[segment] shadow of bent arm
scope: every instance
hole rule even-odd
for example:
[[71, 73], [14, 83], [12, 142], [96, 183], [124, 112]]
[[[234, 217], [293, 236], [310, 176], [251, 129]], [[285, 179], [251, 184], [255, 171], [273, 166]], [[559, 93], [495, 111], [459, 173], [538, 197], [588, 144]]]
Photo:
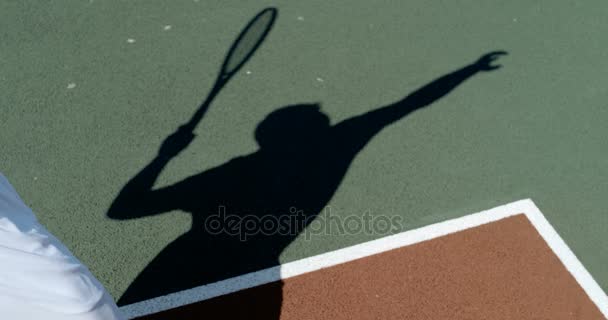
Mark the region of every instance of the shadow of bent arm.
[[153, 185], [162, 170], [170, 159], [158, 156], [124, 186], [109, 208], [107, 215], [110, 219], [124, 220], [137, 218], [154, 215], [175, 209], [177, 205], [175, 198], [177, 191], [175, 186], [169, 186], [156, 190], [152, 190]]

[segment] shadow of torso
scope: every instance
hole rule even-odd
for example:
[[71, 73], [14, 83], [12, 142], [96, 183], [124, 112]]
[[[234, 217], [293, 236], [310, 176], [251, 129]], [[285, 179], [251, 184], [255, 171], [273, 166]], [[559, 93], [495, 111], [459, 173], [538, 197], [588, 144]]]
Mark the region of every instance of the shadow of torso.
[[[339, 125], [307, 135], [306, 143], [290, 142], [291, 147], [278, 151], [261, 149], [249, 155], [235, 158], [222, 165], [193, 176], [161, 190], [154, 196], [168, 208], [175, 208], [192, 214], [192, 228], [167, 246], [140, 274], [118, 302], [123, 305], [226, 279], [278, 265], [281, 253], [325, 207], [337, 189], [355, 155], [377, 130], [360, 130], [356, 133], [351, 131], [353, 126]], [[280, 290], [264, 301], [280, 308], [281, 294]], [[278, 312], [276, 307], [265, 308], [266, 312]]]

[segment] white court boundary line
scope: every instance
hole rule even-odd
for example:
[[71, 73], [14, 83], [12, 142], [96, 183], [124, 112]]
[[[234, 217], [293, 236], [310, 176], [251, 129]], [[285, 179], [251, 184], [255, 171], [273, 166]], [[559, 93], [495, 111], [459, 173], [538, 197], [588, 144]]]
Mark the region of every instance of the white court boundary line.
[[178, 292], [121, 307], [120, 310], [128, 319], [136, 317], [152, 314], [268, 283], [296, 276], [376, 254], [454, 233], [523, 213], [572, 275], [604, 316], [608, 319], [608, 297], [547, 220], [531, 199], [525, 199], [484, 211], [445, 221], [334, 251], [329, 252], [240, 276]]

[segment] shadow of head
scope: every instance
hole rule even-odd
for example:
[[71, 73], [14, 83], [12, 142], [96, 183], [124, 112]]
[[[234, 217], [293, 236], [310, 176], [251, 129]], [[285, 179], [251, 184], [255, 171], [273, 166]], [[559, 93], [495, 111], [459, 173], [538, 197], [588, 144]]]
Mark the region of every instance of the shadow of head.
[[276, 110], [267, 115], [265, 119], [260, 122], [255, 131], [255, 139], [261, 148], [267, 150], [296, 150], [316, 145], [326, 134], [330, 126], [330, 119], [325, 113], [321, 112], [319, 104], [299, 104], [284, 107]]

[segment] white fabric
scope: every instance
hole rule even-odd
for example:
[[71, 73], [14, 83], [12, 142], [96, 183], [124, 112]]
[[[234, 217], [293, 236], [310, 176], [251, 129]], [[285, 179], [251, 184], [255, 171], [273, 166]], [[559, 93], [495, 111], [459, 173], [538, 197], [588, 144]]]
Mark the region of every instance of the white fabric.
[[0, 172], [0, 319], [38, 319], [95, 320], [100, 319], [109, 320], [122, 319], [116, 306], [110, 296], [84, 265], [77, 260], [64, 245], [40, 224], [33, 213], [24, 203], [4, 176]]

